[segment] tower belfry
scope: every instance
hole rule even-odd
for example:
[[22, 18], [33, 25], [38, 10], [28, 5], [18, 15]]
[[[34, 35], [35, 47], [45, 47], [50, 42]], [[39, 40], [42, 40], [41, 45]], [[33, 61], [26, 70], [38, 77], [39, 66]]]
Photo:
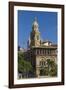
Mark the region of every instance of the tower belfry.
[[35, 46], [36, 47], [40, 46], [40, 35], [38, 22], [36, 16], [32, 25], [32, 31], [30, 37], [31, 40], [30, 47]]
[[34, 21], [32, 25], [32, 30], [37, 31], [35, 30], [39, 30], [39, 24], [38, 26], [37, 16], [36, 18], [35, 16]]

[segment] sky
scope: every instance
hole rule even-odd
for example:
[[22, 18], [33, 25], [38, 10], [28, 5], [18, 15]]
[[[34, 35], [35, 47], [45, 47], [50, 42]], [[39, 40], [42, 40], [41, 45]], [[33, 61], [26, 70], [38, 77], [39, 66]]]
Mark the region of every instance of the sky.
[[30, 36], [30, 32], [32, 31], [32, 23], [34, 22], [34, 18], [37, 17], [37, 19], [39, 26], [40, 36], [43, 41], [48, 40], [52, 42], [53, 43], [57, 44], [57, 12], [53, 12], [39, 11], [28, 11], [24, 10], [26, 11], [22, 10], [18, 10], [18, 45], [23, 48], [27, 48], [27, 42]]

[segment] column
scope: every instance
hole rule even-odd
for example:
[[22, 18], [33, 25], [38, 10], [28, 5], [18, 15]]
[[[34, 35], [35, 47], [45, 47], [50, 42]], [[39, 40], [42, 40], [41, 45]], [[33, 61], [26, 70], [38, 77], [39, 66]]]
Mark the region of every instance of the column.
[[40, 74], [40, 70], [37, 66], [36, 69], [36, 77], [38, 77], [39, 79]]

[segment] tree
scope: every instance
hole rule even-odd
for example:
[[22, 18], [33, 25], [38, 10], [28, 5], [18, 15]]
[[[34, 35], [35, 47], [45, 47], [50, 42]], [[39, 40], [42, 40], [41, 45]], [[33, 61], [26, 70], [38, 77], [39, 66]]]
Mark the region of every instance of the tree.
[[32, 66], [31, 63], [25, 60], [25, 57], [23, 52], [18, 52], [18, 72], [23, 73], [29, 74], [27, 73], [32, 70]]
[[48, 74], [48, 67], [42, 67], [42, 69], [40, 71], [40, 75], [43, 76], [47, 76]]
[[40, 75], [43, 76], [57, 76], [57, 65], [53, 60], [47, 59], [47, 66], [43, 66], [41, 67], [42, 69], [40, 71]]
[[48, 59], [47, 61], [48, 67], [48, 75], [53, 76], [57, 76], [57, 64], [52, 60]]

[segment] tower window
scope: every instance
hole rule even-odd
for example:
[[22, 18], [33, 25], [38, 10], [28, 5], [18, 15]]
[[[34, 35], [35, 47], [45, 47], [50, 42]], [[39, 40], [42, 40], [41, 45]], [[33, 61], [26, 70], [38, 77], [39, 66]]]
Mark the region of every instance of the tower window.
[[39, 40], [39, 36], [37, 34], [37, 40]]

